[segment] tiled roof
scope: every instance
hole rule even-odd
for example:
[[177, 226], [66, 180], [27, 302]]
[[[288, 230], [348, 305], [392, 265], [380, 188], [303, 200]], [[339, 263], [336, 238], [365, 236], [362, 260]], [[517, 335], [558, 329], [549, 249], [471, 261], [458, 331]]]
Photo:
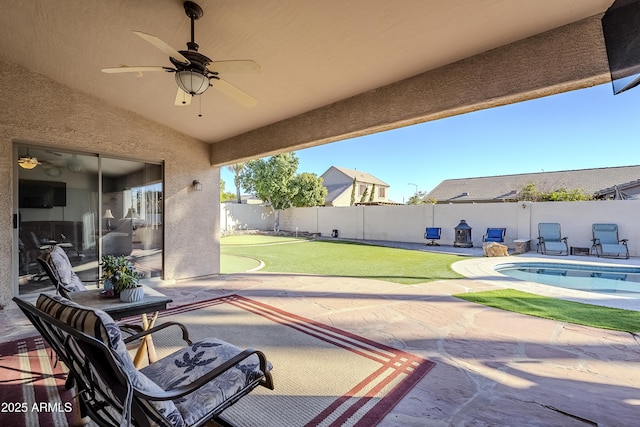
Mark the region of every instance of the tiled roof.
[[355, 177], [358, 182], [371, 184], [375, 184], [378, 186], [382, 186], [389, 187], [388, 184], [380, 180], [374, 176], [368, 173], [336, 166], [331, 166], [348, 176], [351, 180]]
[[631, 166], [600, 168], [507, 175], [444, 180], [430, 192], [427, 197], [435, 199], [440, 202], [478, 202], [512, 200], [525, 185], [533, 182], [538, 191], [551, 191], [563, 188], [567, 190], [579, 189], [588, 194], [594, 194], [601, 190], [640, 179], [640, 166]]

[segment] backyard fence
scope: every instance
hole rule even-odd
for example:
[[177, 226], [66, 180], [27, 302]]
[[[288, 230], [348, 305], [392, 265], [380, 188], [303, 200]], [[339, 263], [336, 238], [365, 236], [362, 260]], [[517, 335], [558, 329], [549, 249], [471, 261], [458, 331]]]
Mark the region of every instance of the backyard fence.
[[[339, 237], [348, 239], [394, 241], [418, 243], [424, 242], [425, 227], [442, 227], [441, 245], [453, 245], [455, 237], [455, 228], [463, 218], [472, 228], [473, 246], [482, 246], [482, 238], [488, 227], [506, 227], [505, 242], [511, 249], [515, 247], [514, 240], [531, 239], [531, 249], [535, 251], [538, 233], [537, 228], [540, 222], [560, 222], [563, 236], [568, 237], [568, 245], [573, 248], [591, 248], [592, 223], [616, 223], [619, 227], [619, 238], [627, 239], [631, 256], [640, 256], [640, 226], [638, 219], [640, 208], [640, 200], [624, 200], [620, 201], [544, 202], [530, 202], [377, 206], [290, 208], [280, 213], [280, 231], [318, 233], [329, 238], [335, 229]], [[221, 203], [221, 228], [223, 232], [246, 229], [273, 230], [274, 217], [269, 206]]]

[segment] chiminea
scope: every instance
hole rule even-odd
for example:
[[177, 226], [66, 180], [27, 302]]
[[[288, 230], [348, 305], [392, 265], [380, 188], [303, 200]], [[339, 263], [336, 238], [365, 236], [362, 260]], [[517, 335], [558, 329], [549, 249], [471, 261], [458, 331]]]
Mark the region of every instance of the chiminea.
[[466, 223], [466, 220], [460, 220], [460, 222], [455, 228], [455, 238], [454, 247], [461, 247], [468, 248], [473, 247], [472, 239], [471, 236], [471, 232], [472, 228]]

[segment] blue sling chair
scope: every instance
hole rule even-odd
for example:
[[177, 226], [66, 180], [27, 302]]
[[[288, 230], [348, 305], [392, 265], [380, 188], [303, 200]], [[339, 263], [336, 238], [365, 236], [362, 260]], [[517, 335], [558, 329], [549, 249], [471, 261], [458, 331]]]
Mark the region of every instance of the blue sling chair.
[[562, 237], [559, 223], [538, 223], [538, 229], [539, 233], [538, 240], [538, 253], [546, 254], [568, 255], [568, 250], [567, 237]]
[[629, 253], [627, 243], [628, 239], [618, 239], [618, 226], [615, 224], [593, 224], [592, 227], [593, 238], [592, 253], [594, 252], [599, 257], [623, 258], [628, 259], [629, 257]]
[[435, 240], [439, 240], [441, 237], [441, 228], [431, 227], [427, 227], [425, 233], [424, 238], [432, 241], [426, 244], [429, 246], [439, 246], [439, 244], [435, 242]]
[[487, 232], [486, 233], [483, 237], [483, 242], [492, 242], [503, 243], [504, 241], [504, 237], [506, 232], [506, 228], [487, 228]]

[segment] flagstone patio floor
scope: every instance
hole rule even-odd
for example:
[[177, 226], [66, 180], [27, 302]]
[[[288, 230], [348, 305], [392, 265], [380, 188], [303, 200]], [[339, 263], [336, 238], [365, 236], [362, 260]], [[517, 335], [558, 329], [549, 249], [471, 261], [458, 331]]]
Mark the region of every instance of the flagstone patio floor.
[[[255, 272], [153, 284], [158, 290], [172, 297], [175, 305], [236, 293], [400, 349], [419, 355], [436, 363], [435, 367], [420, 381], [382, 421], [380, 426], [636, 426], [640, 417], [640, 339], [634, 334], [581, 326], [512, 313], [467, 302], [451, 296], [458, 293], [507, 287], [514, 282], [492, 271], [491, 266], [502, 259], [469, 257], [455, 264], [455, 269], [470, 278], [434, 282], [416, 285], [404, 285], [369, 279]], [[0, 340], [9, 341], [34, 331], [15, 306], [0, 310]], [[544, 257], [545, 262], [552, 259], [585, 261], [587, 257]], [[537, 260], [535, 252], [518, 256]], [[467, 255], [479, 255], [476, 248], [472, 248]], [[633, 259], [623, 262], [637, 265], [639, 260]], [[411, 249], [425, 250], [424, 245], [417, 245]], [[519, 286], [527, 287], [526, 282], [517, 281]], [[635, 308], [640, 310], [640, 299]]]

